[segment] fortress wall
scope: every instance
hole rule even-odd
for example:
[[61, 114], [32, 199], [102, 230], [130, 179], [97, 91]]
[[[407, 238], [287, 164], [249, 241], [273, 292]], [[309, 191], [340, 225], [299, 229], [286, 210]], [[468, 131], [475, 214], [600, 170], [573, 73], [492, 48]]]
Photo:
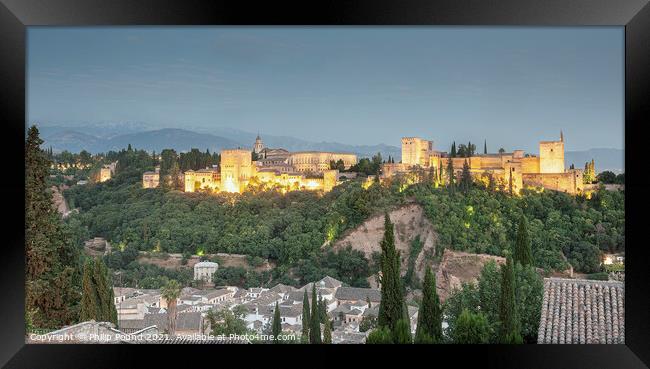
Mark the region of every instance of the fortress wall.
[[523, 174], [523, 183], [528, 186], [543, 187], [547, 189], [574, 194], [578, 193], [583, 191], [584, 187], [582, 183], [582, 172], [579, 170], [574, 170], [564, 173], [547, 173], [531, 174], [533, 173]]
[[539, 158], [537, 157], [524, 157], [520, 159], [522, 163], [522, 169], [523, 173], [538, 173], [540, 172], [539, 167], [540, 169]]

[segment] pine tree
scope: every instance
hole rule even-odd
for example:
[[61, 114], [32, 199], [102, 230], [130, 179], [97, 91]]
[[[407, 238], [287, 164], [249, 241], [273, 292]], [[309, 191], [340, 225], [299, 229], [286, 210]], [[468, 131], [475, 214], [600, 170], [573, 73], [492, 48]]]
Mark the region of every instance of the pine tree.
[[33, 327], [56, 328], [73, 323], [79, 318], [80, 285], [82, 273], [79, 263], [79, 251], [72, 242], [69, 234], [59, 215], [53, 207], [51, 195], [47, 190], [46, 179], [49, 173], [50, 162], [40, 146], [43, 142], [40, 138], [38, 129], [33, 125], [28, 131], [25, 146], [25, 247], [26, 257], [25, 280], [26, 284], [25, 309], [31, 314]]
[[318, 344], [322, 343], [321, 337], [320, 324], [320, 315], [318, 309], [319, 309], [318, 304], [315, 284], [312, 284], [312, 293], [311, 316], [311, 323], [309, 335], [310, 335], [310, 343], [314, 344]]
[[500, 322], [499, 333], [499, 341], [503, 344], [517, 344], [523, 342], [520, 332], [520, 327], [518, 319], [515, 301], [514, 280], [514, 269], [512, 259], [508, 254], [506, 260], [506, 264], [501, 267], [502, 280], [501, 281], [501, 293], [499, 311], [499, 318]]
[[404, 317], [404, 298], [401, 283], [399, 262], [400, 258], [399, 253], [395, 250], [394, 227], [387, 213], [385, 215], [385, 227], [383, 240], [381, 242], [381, 248], [382, 252], [380, 257], [381, 271], [380, 284], [381, 282], [381, 301], [379, 306], [378, 323], [378, 327], [387, 327], [391, 332], [395, 332], [398, 321]]
[[309, 337], [309, 328], [311, 323], [310, 314], [310, 309], [307, 291], [307, 289], [305, 289], [304, 294], [303, 301], [303, 305], [302, 328], [302, 336], [305, 337]]
[[281, 321], [279, 305], [277, 301], [276, 302], [275, 309], [272, 324], [272, 334], [274, 338], [274, 343], [279, 343], [279, 337], [281, 333], [282, 329], [281, 328]]
[[432, 343], [441, 342], [442, 338], [442, 311], [436, 289], [435, 277], [432, 272], [431, 268], [427, 268], [423, 286], [423, 294], [422, 303], [419, 311], [415, 339], [415, 343]]
[[328, 320], [327, 320], [324, 325], [323, 339], [323, 343], [327, 344], [331, 344], [332, 342], [331, 326], [331, 322]]
[[527, 223], [525, 215], [521, 214], [520, 220], [517, 233], [517, 237], [513, 256], [514, 262], [518, 262], [525, 266], [531, 265], [533, 262], [532, 258], [531, 243], [529, 235], [527, 229]]

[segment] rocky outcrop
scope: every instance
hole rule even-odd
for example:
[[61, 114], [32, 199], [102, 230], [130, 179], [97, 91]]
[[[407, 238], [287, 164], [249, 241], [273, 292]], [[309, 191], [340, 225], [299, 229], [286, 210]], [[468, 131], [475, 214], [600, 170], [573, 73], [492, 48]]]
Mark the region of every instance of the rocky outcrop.
[[[426, 218], [422, 207], [417, 204], [409, 204], [389, 212], [389, 217], [394, 224], [396, 249], [401, 252], [401, 270], [402, 274], [406, 273], [411, 244], [418, 235], [423, 246], [416, 259], [414, 270], [419, 279], [422, 280], [424, 275], [425, 260], [429, 257], [433, 257], [437, 236], [430, 221]], [[356, 228], [348, 232], [339, 240], [332, 245], [332, 249], [336, 250], [349, 246], [364, 253], [367, 258], [371, 259], [373, 252], [381, 252], [380, 243], [384, 234], [384, 215], [380, 214], [369, 219]]]

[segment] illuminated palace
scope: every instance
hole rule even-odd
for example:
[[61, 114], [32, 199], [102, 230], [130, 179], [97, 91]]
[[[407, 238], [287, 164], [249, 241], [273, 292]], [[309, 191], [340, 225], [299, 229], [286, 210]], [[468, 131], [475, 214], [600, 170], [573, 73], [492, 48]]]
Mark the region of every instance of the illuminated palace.
[[[238, 149], [221, 150], [221, 165], [194, 171], [190, 170], [184, 173], [184, 192], [194, 192], [201, 189], [207, 189], [218, 192], [242, 192], [250, 185], [260, 185], [267, 188], [272, 187], [280, 187], [283, 191], [298, 190], [322, 190], [328, 193], [338, 182], [339, 171], [330, 169], [330, 162], [342, 162], [346, 170], [357, 163], [357, 158], [355, 154], [311, 151], [305, 152], [292, 152], [282, 149], [265, 148], [260, 137], [258, 135], [252, 150]], [[253, 160], [254, 154], [257, 160]]]
[[540, 141], [539, 146], [539, 156], [525, 155], [523, 150], [515, 150], [510, 153], [478, 154], [468, 157], [452, 157], [447, 153], [434, 150], [432, 141], [416, 137], [405, 137], [401, 139], [402, 149], [402, 163], [384, 163], [382, 169], [382, 177], [387, 178], [399, 173], [412, 173], [419, 168], [431, 170], [439, 174], [439, 178], [445, 178], [442, 174], [446, 172], [451, 159], [456, 178], [458, 178], [466, 161], [473, 177], [485, 180], [491, 176], [494, 180], [507, 188], [512, 187], [513, 192], [518, 193], [523, 187], [537, 187], [575, 194], [583, 192], [583, 171], [578, 169], [566, 170], [564, 162], [564, 138], [561, 132], [559, 141]]

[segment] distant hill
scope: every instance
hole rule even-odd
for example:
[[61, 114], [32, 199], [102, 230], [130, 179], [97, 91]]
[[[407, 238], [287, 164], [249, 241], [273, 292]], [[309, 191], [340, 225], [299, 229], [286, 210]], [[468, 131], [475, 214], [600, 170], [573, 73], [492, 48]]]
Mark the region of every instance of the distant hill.
[[[240, 130], [235, 128], [217, 127], [212, 128], [196, 127], [185, 129], [170, 128], [152, 129], [145, 123], [133, 122], [123, 123], [94, 123], [67, 126], [62, 124], [38, 125], [44, 142], [43, 147], [51, 146], [56, 153], [64, 150], [78, 152], [84, 149], [92, 153], [103, 152], [125, 148], [130, 144], [136, 148], [159, 152], [165, 148], [172, 148], [178, 151], [187, 151], [193, 148], [214, 151], [226, 148], [252, 148], [257, 134]], [[261, 134], [261, 137], [266, 147], [286, 149], [290, 151], [306, 151], [311, 150], [345, 152], [354, 153], [361, 157], [370, 157], [378, 152], [385, 158], [392, 156], [397, 161], [401, 160], [401, 148], [385, 144], [369, 145], [352, 145], [333, 142], [314, 142], [293, 137]], [[578, 168], [584, 168], [584, 163], [594, 158], [597, 172], [608, 170], [618, 173], [624, 171], [624, 149], [597, 148], [583, 151], [566, 151], [565, 162], [567, 168], [573, 163]]]
[[[216, 150], [220, 150], [224, 148], [252, 148], [257, 134], [230, 128], [217, 127], [213, 129], [198, 128], [188, 129], [167, 128], [155, 130], [144, 130], [145, 125], [123, 124], [115, 124], [107, 126], [93, 125], [72, 126], [54, 125], [39, 126], [44, 143], [43, 147], [51, 146], [56, 153], [65, 150], [73, 152], [84, 150], [94, 153], [125, 148], [130, 144], [136, 148], [151, 151], [160, 151], [165, 148], [172, 148], [178, 151], [187, 151], [192, 148]], [[292, 151], [305, 151], [312, 150], [346, 152], [351, 152], [363, 157], [370, 157], [379, 151], [385, 159], [390, 155], [400, 160], [401, 148], [384, 144], [372, 145], [350, 145], [331, 142], [313, 142], [287, 136], [262, 135], [265, 147], [282, 148]]]
[[116, 151], [125, 147], [129, 144], [138, 149], [144, 149], [148, 151], [160, 151], [165, 148], [172, 148], [179, 152], [184, 151], [188, 151], [193, 148], [197, 148], [202, 151], [208, 149], [212, 152], [230, 148], [236, 148], [241, 146], [239, 143], [223, 137], [207, 134], [203, 134], [181, 129], [166, 128], [164, 129], [127, 134], [114, 137], [108, 140], [106, 147], [107, 149]]
[[565, 164], [567, 168], [573, 163], [577, 169], [584, 169], [584, 164], [594, 159], [596, 172], [601, 172], [607, 170], [617, 173], [620, 173], [624, 171], [624, 149], [600, 148], [593, 149], [582, 151], [565, 151]]
[[236, 142], [223, 137], [198, 133], [181, 129], [173, 129], [169, 128], [125, 134], [104, 138], [69, 129], [50, 131], [46, 128], [43, 132], [44, 147], [51, 147], [56, 152], [67, 150], [73, 152], [78, 152], [82, 150], [86, 150], [92, 153], [105, 152], [112, 150], [117, 151], [126, 147], [130, 144], [135, 148], [159, 152], [165, 148], [174, 149], [179, 152], [197, 148], [203, 151], [207, 149], [211, 151], [217, 151], [227, 148], [236, 148], [241, 145]]

